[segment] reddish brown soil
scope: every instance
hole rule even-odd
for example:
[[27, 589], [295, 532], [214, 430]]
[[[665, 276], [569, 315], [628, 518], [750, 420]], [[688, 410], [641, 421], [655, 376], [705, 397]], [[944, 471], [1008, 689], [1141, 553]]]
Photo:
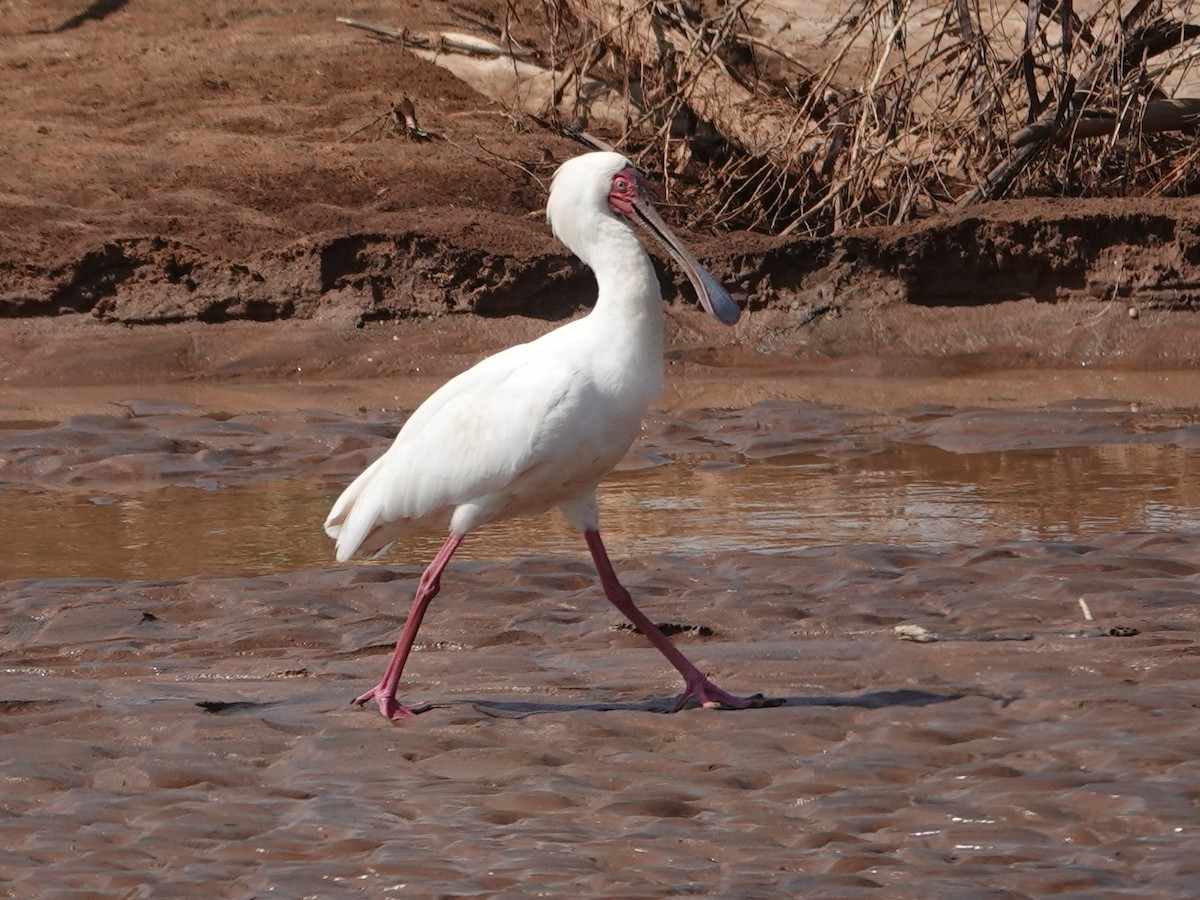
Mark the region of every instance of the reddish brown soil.
[[[136, 2], [14, 4], [0, 22], [5, 132], [0, 149], [0, 317], [58, 316], [93, 324], [308, 319], [336, 331], [363, 320], [461, 313], [559, 318], [587, 305], [591, 279], [549, 235], [540, 213], [553, 167], [580, 148], [481, 97], [436, 65], [334, 23], [336, 13], [420, 29], [463, 25], [439, 6], [368, 4], [342, 10], [316, 3], [177, 4]], [[820, 240], [778, 240], [751, 235], [693, 236], [698, 251], [754, 312], [736, 332], [676, 333], [678, 343], [730, 347], [783, 358], [870, 355], [970, 358], [987, 365], [1040, 363], [1167, 367], [1185, 365], [1200, 349], [1194, 309], [1200, 296], [1200, 209], [1191, 201], [1119, 201], [1000, 203], [912, 226], [858, 232]], [[402, 95], [410, 97], [434, 141], [414, 142], [376, 127], [346, 139]], [[94, 355], [98, 370], [120, 364], [94, 339], [69, 345], [69, 356]], [[22, 328], [0, 334], [0, 359], [9, 359]], [[530, 9], [518, 25], [536, 46], [539, 17]], [[39, 343], [61, 340], [56, 329], [36, 335]], [[316, 355], [296, 365], [337, 365]], [[484, 5], [474, 13], [485, 20], [500, 14]]]

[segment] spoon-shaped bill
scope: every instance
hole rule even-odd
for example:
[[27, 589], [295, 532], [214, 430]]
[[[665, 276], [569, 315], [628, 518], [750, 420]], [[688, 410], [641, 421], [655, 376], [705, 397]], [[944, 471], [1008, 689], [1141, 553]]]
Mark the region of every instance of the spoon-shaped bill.
[[704, 309], [721, 322], [728, 325], [736, 324], [740, 316], [740, 309], [726, 290], [697, 259], [693, 256], [667, 226], [648, 201], [642, 200], [633, 204], [633, 211], [637, 220], [658, 240], [679, 264], [691, 282]]

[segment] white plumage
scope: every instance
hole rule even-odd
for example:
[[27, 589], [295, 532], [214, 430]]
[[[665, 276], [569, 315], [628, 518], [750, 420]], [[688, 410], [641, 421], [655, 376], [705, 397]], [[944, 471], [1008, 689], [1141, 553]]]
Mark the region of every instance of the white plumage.
[[628, 160], [616, 153], [592, 153], [564, 162], [555, 175], [546, 212], [555, 234], [594, 270], [599, 290], [594, 311], [529, 343], [503, 350], [449, 381], [411, 415], [388, 450], [342, 493], [328, 516], [324, 529], [337, 541], [337, 559], [342, 563], [355, 554], [379, 554], [404, 532], [437, 528], [449, 531], [447, 542], [423, 576], [407, 624], [382, 682], [356, 701], [376, 700], [383, 715], [400, 719], [414, 712], [395, 701], [396, 688], [420, 621], [453, 551], [469, 532], [496, 519], [539, 513], [557, 506], [586, 537], [607, 595], [681, 671], [688, 686], [678, 705], [694, 696], [707, 705], [743, 706], [764, 704], [761, 698], [735, 698], [708, 682], [636, 608], [616, 579], [599, 537], [595, 488], [633, 443], [643, 417], [662, 385], [663, 317], [660, 288], [652, 265], [631, 225], [642, 224], [664, 244], [688, 274], [704, 307], [727, 324], [737, 320], [738, 310], [730, 297], [680, 244], [649, 205], [642, 182]]

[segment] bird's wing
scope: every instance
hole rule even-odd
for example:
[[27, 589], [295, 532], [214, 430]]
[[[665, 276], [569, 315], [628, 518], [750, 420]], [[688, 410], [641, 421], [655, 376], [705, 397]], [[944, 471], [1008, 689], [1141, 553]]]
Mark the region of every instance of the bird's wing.
[[567, 410], [578, 407], [585, 389], [575, 365], [530, 343], [502, 351], [449, 381], [418, 408], [401, 429], [390, 449], [351, 484], [335, 504], [326, 523], [326, 531], [338, 539], [337, 558], [343, 561], [359, 550], [380, 549], [363, 543], [379, 527], [392, 522], [444, 524], [455, 507], [505, 489], [523, 472], [560, 454]]

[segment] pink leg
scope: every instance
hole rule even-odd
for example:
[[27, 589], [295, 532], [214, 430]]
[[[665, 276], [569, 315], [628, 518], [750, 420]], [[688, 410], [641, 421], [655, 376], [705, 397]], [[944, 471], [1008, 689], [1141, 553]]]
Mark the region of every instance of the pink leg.
[[451, 533], [434, 559], [424, 572], [419, 582], [414, 601], [393, 655], [381, 680], [375, 687], [355, 699], [355, 703], [363, 705], [370, 700], [375, 700], [381, 713], [386, 717], [393, 720], [412, 717], [421, 708], [410, 708], [399, 703], [396, 698], [398, 684], [427, 607], [439, 591], [441, 575], [453, 554], [465, 536]]
[[760, 694], [749, 697], [741, 697], [730, 694], [709, 681], [634, 604], [629, 593], [618, 581], [598, 531], [588, 530], [584, 534], [606, 595], [610, 602], [635, 625], [681, 674], [685, 681], [685, 691], [678, 699], [672, 711], [681, 710], [693, 696], [706, 708], [725, 708], [740, 709], [770, 705], [778, 705], [778, 701], [767, 700]]

